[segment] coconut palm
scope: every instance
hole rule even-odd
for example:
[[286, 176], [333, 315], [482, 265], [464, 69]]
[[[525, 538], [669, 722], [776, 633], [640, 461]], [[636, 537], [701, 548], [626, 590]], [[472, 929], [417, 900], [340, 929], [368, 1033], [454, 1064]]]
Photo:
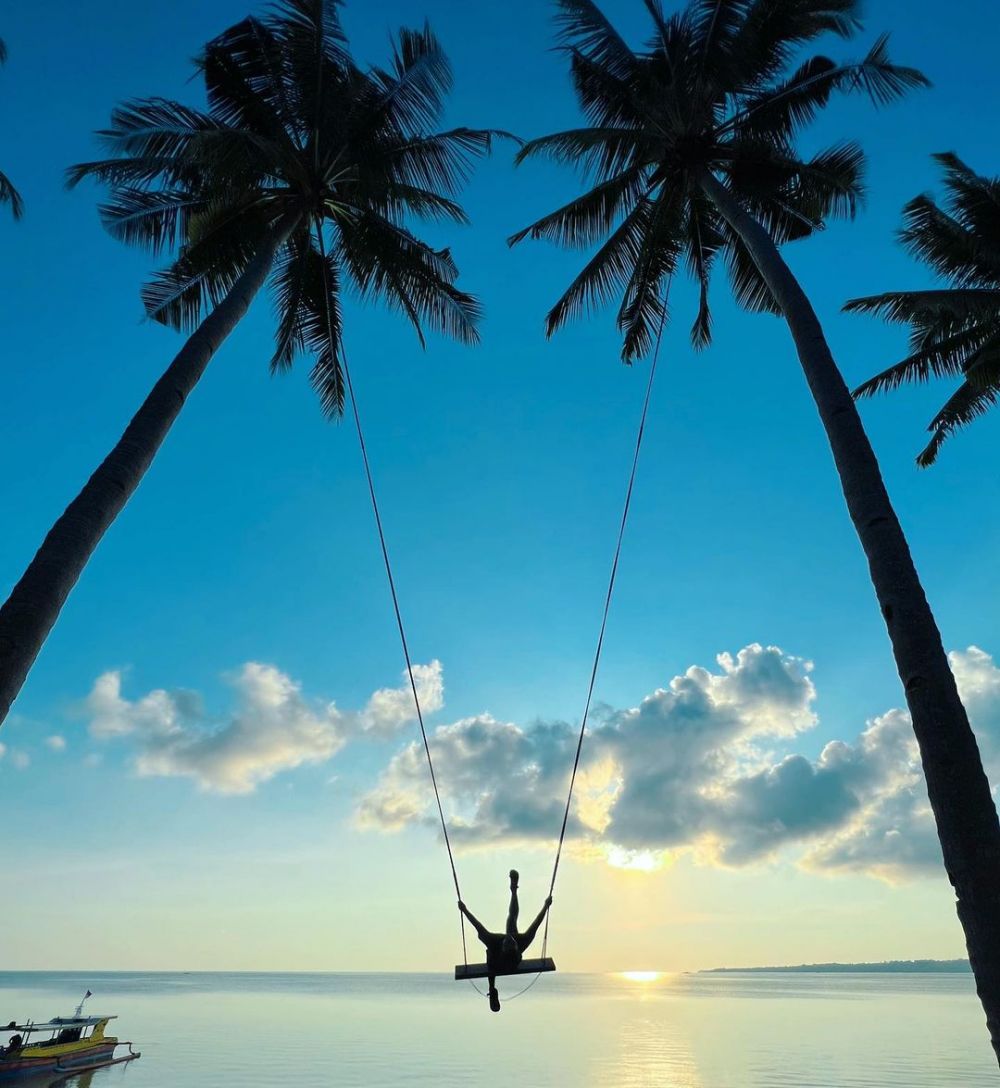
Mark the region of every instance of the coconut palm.
[[72, 168], [69, 183], [95, 177], [112, 187], [102, 216], [112, 235], [158, 252], [180, 242], [180, 255], [143, 290], [149, 315], [176, 328], [194, 330], [126, 429], [121, 439], [53, 527], [0, 612], [0, 717], [2, 721], [70, 591], [102, 536], [131, 496], [209, 361], [269, 278], [277, 309], [272, 370], [285, 370], [301, 351], [313, 356], [312, 380], [327, 415], [339, 415], [344, 402], [342, 291], [347, 286], [404, 314], [421, 336], [424, 325], [470, 343], [477, 339], [478, 303], [455, 286], [457, 270], [451, 255], [420, 240], [405, 224], [412, 217], [464, 223], [465, 215], [452, 198], [477, 155], [489, 149], [490, 133], [466, 128], [436, 131], [452, 76], [446, 58], [430, 29], [399, 31], [389, 67], [362, 70], [352, 61], [338, 18], [336, 0], [282, 0], [265, 19], [247, 18], [210, 43], [199, 63], [209, 103], [206, 112], [160, 98], [129, 103], [114, 111], [111, 127], [101, 134], [108, 157]]
[[862, 92], [881, 105], [927, 82], [918, 72], [891, 64], [883, 36], [859, 62], [842, 63], [815, 54], [793, 64], [800, 52], [825, 33], [847, 39], [859, 29], [856, 0], [692, 0], [678, 13], [666, 16], [659, 0], [643, 0], [652, 24], [652, 36], [643, 49], [633, 50], [592, 0], [556, 0], [561, 39], [586, 126], [530, 141], [519, 159], [543, 156], [580, 168], [589, 186], [584, 193], [512, 237], [547, 238], [565, 246], [598, 247], [548, 315], [549, 334], [586, 310], [615, 299], [626, 362], [650, 350], [665, 319], [664, 290], [682, 262], [701, 289], [692, 335], [698, 347], [710, 342], [709, 277], [720, 257], [726, 263], [735, 297], [747, 309], [779, 313], [786, 321], [833, 453], [849, 512], [863, 546], [910, 710], [944, 855], [995, 1048], [1000, 1052], [1000, 826], [974, 738], [932, 615], [853, 400], [836, 365], [815, 312], [780, 251], [781, 244], [810, 235], [832, 216], [852, 216], [861, 194], [862, 149], [848, 141], [805, 158], [797, 149], [797, 136], [837, 92]]
[[[20, 219], [23, 214], [23, 201], [19, 193], [4, 173], [0, 170], [0, 204], [10, 204], [11, 212], [15, 219]], [[0, 38], [0, 65], [6, 63], [7, 57], [7, 49], [4, 41]]]
[[909, 324], [911, 331], [910, 353], [900, 362], [869, 379], [854, 391], [859, 398], [894, 389], [905, 383], [927, 382], [931, 377], [960, 377], [962, 383], [928, 425], [933, 437], [916, 459], [924, 468], [935, 461], [942, 443], [954, 432], [985, 413], [1000, 399], [1000, 179], [978, 176], [952, 152], [933, 156], [943, 168], [947, 199], [943, 209], [930, 195], [920, 195], [906, 205], [900, 238], [908, 250], [946, 280], [951, 287], [934, 290], [893, 292], [851, 300], [844, 308], [850, 311], [875, 313], [889, 321]]

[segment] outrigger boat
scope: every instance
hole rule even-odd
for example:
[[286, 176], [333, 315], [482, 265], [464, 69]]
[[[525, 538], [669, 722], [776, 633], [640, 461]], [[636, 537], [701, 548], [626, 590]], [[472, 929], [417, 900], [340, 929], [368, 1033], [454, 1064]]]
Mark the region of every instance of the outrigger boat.
[[[72, 1017], [57, 1017], [45, 1022], [28, 1021], [22, 1025], [12, 1021], [0, 1030], [10, 1035], [5, 1046], [0, 1046], [0, 1085], [29, 1076], [70, 1074], [135, 1060], [141, 1055], [132, 1049], [132, 1043], [106, 1034], [108, 1023], [117, 1016], [84, 1016], [82, 1000]], [[128, 1053], [116, 1057], [116, 1048], [127, 1045]], [[32, 1035], [46, 1035], [37, 1041], [31, 1041]], [[84, 1001], [92, 995], [87, 991]]]

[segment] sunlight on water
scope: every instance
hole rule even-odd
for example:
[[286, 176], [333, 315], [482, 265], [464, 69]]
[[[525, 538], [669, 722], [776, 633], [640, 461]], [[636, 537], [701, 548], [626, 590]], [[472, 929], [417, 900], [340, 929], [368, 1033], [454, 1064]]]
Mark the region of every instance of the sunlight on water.
[[137, 1062], [61, 1082], [61, 1088], [331, 1088], [465, 1088], [510, 1088], [512, 1081], [527, 1088], [981, 1088], [996, 1085], [996, 1069], [970, 976], [688, 975], [635, 970], [609, 976], [548, 974], [525, 996], [505, 1002], [501, 1015], [490, 1014], [484, 997], [442, 975], [139, 975], [0, 974], [0, 1024], [15, 1018], [45, 1018], [71, 1009], [87, 986], [104, 1009], [119, 1013], [118, 1035], [133, 1040], [144, 1056]]

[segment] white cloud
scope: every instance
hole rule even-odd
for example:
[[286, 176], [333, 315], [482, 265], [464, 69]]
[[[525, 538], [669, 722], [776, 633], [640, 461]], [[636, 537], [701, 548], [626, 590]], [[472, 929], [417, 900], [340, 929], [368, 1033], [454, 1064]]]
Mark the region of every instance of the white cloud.
[[62, 752], [66, 750], [67, 744], [65, 738], [60, 735], [50, 735], [45, 740], [45, 744], [52, 752]]
[[[751, 778], [745, 778], [743, 798], [737, 793], [737, 767], [745, 774], [766, 762], [758, 746], [793, 737], [815, 724], [810, 662], [753, 644], [734, 657], [720, 654], [717, 673], [695, 666], [627, 711], [607, 711], [587, 740], [569, 832], [576, 837], [600, 838], [628, 850], [662, 849], [705, 837], [724, 825], [746, 824], [744, 853], [760, 852], [751, 846]], [[455, 839], [480, 843], [508, 839], [551, 839], [560, 824], [576, 740], [576, 727], [566, 722], [540, 722], [527, 729], [483, 715], [435, 729], [432, 749], [438, 776], [454, 809]], [[362, 800], [358, 814], [361, 825], [395, 830], [411, 822], [434, 822], [428, 804], [422, 746], [412, 743], [393, 758], [377, 787]], [[786, 791], [791, 785], [791, 769], [780, 768], [771, 774]], [[774, 796], [776, 782], [761, 781], [758, 788]]]
[[[787, 853], [809, 869], [861, 871], [887, 879], [941, 872], [939, 850], [908, 714], [898, 708], [870, 721], [852, 743], [833, 741], [813, 760], [791, 750], [801, 735], [816, 726], [812, 664], [775, 648], [750, 645], [735, 656], [720, 654], [715, 671], [694, 666], [629, 710], [606, 710], [587, 736], [569, 833], [577, 848], [617, 864], [645, 868], [662, 852], [690, 851], [705, 862], [739, 867]], [[558, 831], [576, 739], [576, 727], [564, 722], [538, 722], [527, 728], [481, 715], [435, 729], [431, 747], [458, 843], [485, 845], [502, 841], [536, 842], [553, 839]], [[414, 742], [393, 757], [375, 787], [359, 802], [360, 825], [392, 831], [413, 824], [435, 825], [422, 749]], [[989, 766], [1000, 771], [1000, 672], [989, 655], [973, 647], [951, 655], [952, 664]]]
[[[397, 688], [377, 690], [371, 697], [365, 709], [360, 713], [360, 722], [365, 731], [379, 737], [393, 736], [405, 727], [409, 727], [415, 721], [415, 708], [412, 689], [407, 675], [404, 670], [403, 685]], [[426, 717], [442, 708], [444, 687], [441, 663], [436, 660], [427, 665], [413, 665], [413, 675], [422, 712]]]
[[0, 742], [0, 760], [3, 759], [7, 751], [6, 745]]
[[[601, 708], [592, 722], [583, 752], [568, 832], [571, 849], [618, 866], [647, 869], [667, 855], [688, 851], [703, 863], [736, 867], [784, 856], [811, 870], [865, 872], [888, 880], [941, 871], [939, 849], [908, 713], [896, 708], [868, 721], [853, 739], [830, 741], [815, 758], [801, 754], [802, 742], [817, 724], [812, 663], [773, 647], [751, 644], [734, 655], [720, 654], [713, 669], [693, 666], [628, 709]], [[123, 695], [120, 671], [99, 676], [86, 703], [92, 735], [100, 740], [120, 739], [134, 748], [134, 768], [142, 775], [191, 777], [203, 790], [244, 794], [283, 771], [331, 760], [351, 739], [385, 740], [414, 725], [413, 698], [405, 672], [398, 687], [376, 691], [361, 710], [349, 711], [305, 697], [298, 683], [273, 666], [250, 663], [228, 679], [236, 694], [235, 708], [223, 718], [209, 717], [197, 693], [155, 690], [132, 701]], [[576, 723], [540, 720], [526, 727], [482, 714], [433, 728], [431, 746], [454, 841], [461, 846], [552, 842], [560, 825], [577, 736]], [[395, 752], [356, 808], [358, 824], [386, 832], [419, 825], [436, 831], [437, 821], [422, 744], [417, 738]], [[1000, 772], [1000, 671], [989, 654], [972, 646], [949, 657], [991, 773]], [[443, 705], [443, 671], [438, 661], [414, 669], [421, 702], [428, 716]], [[10, 751], [7, 761], [25, 767], [27, 754]]]
[[[231, 794], [246, 793], [283, 771], [332, 759], [352, 734], [365, 731], [381, 737], [391, 735], [414, 719], [412, 692], [408, 686], [375, 692], [362, 712], [344, 713], [332, 703], [323, 704], [305, 698], [298, 683], [273, 666], [250, 662], [228, 679], [236, 694], [236, 710], [219, 722], [208, 717], [200, 697], [193, 692], [155, 690], [134, 701], [122, 696], [122, 672], [113, 670], [99, 677], [85, 703], [92, 735], [97, 739], [126, 738], [136, 747], [135, 768], [140, 775], [191, 777], [202, 789]], [[428, 712], [441, 707], [443, 688], [440, 662], [414, 668], [418, 691]]]
[[29, 754], [22, 750], [10, 749], [10, 763], [18, 770], [25, 770], [30, 766], [31, 758]]

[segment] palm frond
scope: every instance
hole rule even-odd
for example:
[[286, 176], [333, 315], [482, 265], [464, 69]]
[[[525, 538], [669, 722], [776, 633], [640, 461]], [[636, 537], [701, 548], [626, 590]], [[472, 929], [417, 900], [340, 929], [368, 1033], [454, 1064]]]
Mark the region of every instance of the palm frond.
[[667, 56], [670, 51], [671, 43], [677, 33], [678, 16], [667, 17], [663, 7], [662, 0], [642, 0], [654, 25], [655, 35], [648, 47], [650, 53], [659, 50]]
[[13, 218], [17, 220], [22, 219], [24, 212], [24, 204], [21, 195], [6, 175], [0, 171], [0, 204], [9, 204]]
[[863, 92], [876, 105], [885, 105], [905, 95], [909, 90], [929, 86], [929, 80], [916, 69], [893, 64], [888, 57], [888, 35], [883, 35], [876, 41], [867, 55], [860, 62], [837, 64], [823, 56], [811, 57], [790, 78], [748, 96], [740, 110], [720, 128], [720, 132], [740, 132], [763, 135], [776, 132], [790, 136], [808, 124], [827, 103], [834, 92], [846, 93]]
[[507, 242], [513, 246], [529, 236], [535, 240], [545, 238], [567, 247], [588, 247], [612, 230], [623, 209], [634, 207], [646, 186], [645, 175], [640, 167], [632, 167], [607, 181], [599, 184], [581, 196], [541, 218], [534, 223], [512, 235]]
[[456, 193], [469, 178], [476, 159], [490, 152], [496, 138], [516, 139], [502, 130], [486, 130], [461, 127], [429, 135], [418, 136], [404, 140], [381, 151], [373, 163], [367, 164], [376, 174], [386, 174], [395, 181], [452, 194]]
[[850, 299], [842, 308], [847, 312], [868, 313], [894, 323], [908, 323], [918, 320], [946, 320], [964, 324], [971, 321], [1000, 321], [1000, 289], [959, 288], [894, 292], [888, 292], [877, 295]]
[[616, 79], [626, 80], [633, 74], [636, 62], [633, 52], [609, 20], [592, 0], [556, 0], [557, 11], [558, 41], [574, 53], [580, 55], [605, 70]]
[[863, 91], [876, 106], [884, 106], [904, 96], [912, 90], [930, 87], [930, 80], [916, 68], [896, 65], [890, 61], [888, 50], [889, 34], [883, 34], [875, 42], [866, 57], [854, 67], [854, 84], [846, 89]]
[[142, 247], [155, 254], [184, 243], [192, 216], [206, 207], [206, 197], [193, 195], [186, 189], [177, 190], [169, 189], [152, 190], [121, 185], [114, 190], [111, 199], [100, 206], [102, 223], [112, 236], [125, 243]]
[[746, 18], [751, 0], [690, 0], [687, 12], [692, 27], [694, 44], [699, 56], [698, 62], [700, 74], [721, 75], [731, 66], [731, 47]]
[[293, 157], [302, 142], [299, 121], [288, 82], [282, 45], [268, 27], [258, 20], [248, 17], [209, 42], [199, 60], [212, 116], [227, 127], [242, 131], [249, 131], [265, 138], [270, 144]]
[[178, 330], [191, 330], [197, 326], [205, 309], [217, 305], [232, 287], [250, 262], [268, 232], [274, 227], [274, 215], [257, 201], [239, 204], [209, 202], [189, 223], [190, 242], [170, 266], [157, 274], [143, 287], [141, 295], [148, 317]]
[[578, 101], [585, 115], [592, 125], [599, 127], [628, 127], [641, 128], [644, 123], [643, 103], [636, 94], [634, 78], [620, 77], [589, 55], [573, 50], [570, 54], [570, 73]]
[[387, 220], [374, 212], [369, 211], [340, 224], [344, 261], [362, 295], [377, 297], [406, 316], [423, 344], [423, 323], [467, 345], [478, 342], [477, 324], [481, 316], [480, 306], [474, 297], [456, 288], [457, 269], [449, 251], [433, 249], [413, 236], [408, 230]]
[[446, 221], [467, 226], [470, 221], [462, 206], [455, 201], [432, 190], [389, 180], [384, 185], [384, 207], [400, 215], [410, 214], [421, 219], [440, 222]]
[[204, 133], [223, 130], [226, 126], [208, 113], [168, 99], [155, 97], [141, 100], [130, 100], [116, 107], [112, 113], [110, 128], [97, 132], [98, 139], [110, 153], [120, 157], [156, 159], [166, 161], [181, 159], [196, 139]]
[[800, 164], [795, 177], [795, 206], [819, 223], [834, 218], [853, 219], [864, 196], [863, 178], [866, 161], [863, 149], [856, 142], [845, 142], [819, 152], [806, 162]]
[[926, 382], [933, 377], [945, 377], [963, 374], [969, 364], [969, 360], [997, 334], [997, 326], [990, 328], [973, 327], [963, 330], [920, 351], [916, 352], [864, 382], [854, 390], [853, 395], [857, 398], [869, 397], [878, 393], [895, 389], [906, 383]]
[[429, 26], [425, 24], [421, 30], [401, 29], [393, 46], [393, 68], [391, 73], [375, 68], [371, 74], [380, 89], [378, 108], [381, 122], [390, 122], [397, 132], [419, 135], [438, 122], [443, 111], [445, 98], [451, 89], [453, 81], [450, 63]]
[[613, 126], [577, 129], [554, 133], [528, 141], [520, 148], [515, 158], [515, 164], [519, 165], [530, 158], [544, 157], [558, 163], [577, 166], [584, 175], [591, 175], [601, 179], [610, 179], [627, 167], [643, 160], [644, 155], [651, 151], [650, 142], [643, 132], [633, 129]]
[[921, 195], [908, 202], [903, 211], [904, 224], [899, 239], [916, 258], [926, 263], [956, 286], [1000, 287], [1000, 246], [987, 237], [983, 237], [940, 208], [929, 195]]
[[843, 82], [847, 76], [846, 70], [827, 57], [819, 55], [808, 58], [789, 78], [746, 96], [740, 110], [722, 126], [722, 132], [733, 132], [745, 137], [767, 137], [777, 134], [787, 139], [809, 124], [828, 103], [839, 82]]
[[304, 223], [289, 238], [278, 254], [270, 281], [276, 314], [275, 347], [270, 363], [272, 373], [289, 369], [292, 365], [297, 354], [306, 349], [302, 318], [303, 301], [306, 292], [307, 252], [313, 245], [311, 230], [308, 223]]
[[689, 269], [698, 286], [699, 292], [699, 306], [691, 332], [691, 340], [695, 349], [707, 347], [711, 341], [712, 324], [708, 297], [711, 272], [716, 257], [724, 241], [718, 227], [718, 217], [710, 203], [702, 193], [691, 195], [686, 225], [685, 250]]
[[[323, 282], [324, 292], [322, 312], [318, 304], [310, 305], [307, 312], [312, 316], [305, 326], [306, 344], [313, 352], [313, 365], [310, 375], [310, 380], [319, 397], [322, 411], [329, 419], [343, 415], [345, 400], [345, 388], [342, 355], [342, 316], [339, 297], [340, 287], [339, 267], [334, 256], [329, 253], [324, 260], [320, 258], [325, 275]], [[313, 296], [311, 290], [306, 297], [310, 301]]]
[[625, 291], [642, 245], [642, 239], [650, 224], [655, 206], [652, 200], [644, 196], [588, 262], [546, 316], [546, 334], [549, 338], [569, 321], [610, 301], [614, 295]]
[[342, 0], [276, 0], [261, 21], [280, 46], [288, 69], [300, 94], [298, 108], [307, 111], [310, 119], [315, 118], [316, 98], [315, 76], [322, 63], [349, 69], [353, 64], [339, 14]]
[[797, 52], [805, 45], [828, 33], [844, 38], [852, 37], [861, 27], [858, 0], [754, 0], [732, 42], [731, 51], [734, 86], [744, 92], [759, 88], [772, 80], [789, 65]]
[[750, 312], [780, 315], [781, 309], [741, 237], [725, 224], [723, 231], [725, 238], [725, 255], [730, 284], [735, 300], [740, 307]]
[[336, 418], [343, 413], [345, 401], [345, 387], [343, 367], [342, 317], [340, 301], [341, 279], [339, 266], [333, 252], [322, 253], [316, 248], [310, 235], [307, 245], [302, 248], [298, 256], [301, 293], [298, 302], [298, 326], [303, 347], [313, 358], [310, 380], [319, 397], [322, 411], [329, 418]]
[[953, 433], [988, 413], [1000, 399], [1000, 338], [982, 348], [971, 364], [968, 376], [933, 419], [928, 428], [932, 433], [932, 439], [916, 459], [919, 467], [927, 467], [935, 461], [942, 445]]
[[628, 364], [647, 354], [653, 346], [659, 330], [663, 328], [666, 320], [666, 282], [674, 273], [684, 245], [683, 230], [683, 191], [664, 187], [654, 204], [647, 229], [642, 237], [640, 248], [633, 261], [631, 275], [625, 289], [618, 315], [618, 325], [623, 338], [622, 359]]
[[159, 184], [170, 186], [189, 184], [192, 188], [198, 184], [198, 171], [171, 157], [144, 156], [136, 157], [102, 159], [76, 164], [66, 169], [66, 185], [70, 190], [86, 180], [91, 179], [112, 187], [149, 188]]
[[948, 191], [948, 206], [951, 213], [963, 226], [991, 245], [1000, 248], [1000, 179], [987, 177], [977, 174], [952, 152], [934, 154], [933, 158], [944, 169], [946, 186]]

